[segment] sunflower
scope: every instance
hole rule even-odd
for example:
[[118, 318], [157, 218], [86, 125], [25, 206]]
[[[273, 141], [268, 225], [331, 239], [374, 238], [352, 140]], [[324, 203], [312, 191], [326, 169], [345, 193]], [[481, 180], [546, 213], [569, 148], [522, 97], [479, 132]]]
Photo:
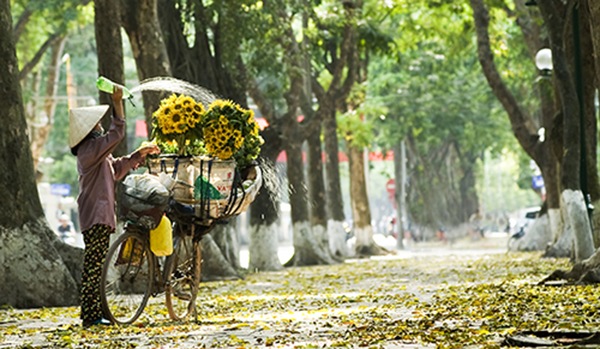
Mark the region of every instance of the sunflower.
[[215, 100], [208, 108], [202, 120], [202, 127], [205, 145], [208, 155], [217, 157], [223, 160], [227, 160], [232, 158], [242, 167], [246, 166], [258, 156], [263, 141], [258, 132], [259, 128], [252, 111], [241, 107], [237, 104], [228, 100]]
[[[175, 142], [177, 145], [177, 152], [181, 155], [200, 155], [195, 153], [197, 149], [203, 149], [195, 141], [201, 140], [201, 130], [196, 127], [200, 122], [204, 113], [204, 108], [202, 104], [197, 102], [190, 96], [172, 94], [172, 95], [162, 100], [158, 108], [153, 114], [153, 136], [157, 139], [157, 143], [162, 150], [173, 150], [172, 144], [168, 146], [163, 142]], [[196, 149], [192, 153], [190, 149]], [[193, 143], [194, 147], [190, 147]]]
[[175, 152], [181, 155], [206, 155], [224, 160], [233, 159], [242, 167], [247, 165], [258, 157], [261, 146], [264, 142], [259, 134], [260, 129], [252, 111], [241, 107], [237, 104], [229, 100], [215, 100], [206, 111], [203, 105], [197, 102], [190, 96], [173, 94], [161, 101], [159, 107], [153, 114], [153, 135], [164, 154]]

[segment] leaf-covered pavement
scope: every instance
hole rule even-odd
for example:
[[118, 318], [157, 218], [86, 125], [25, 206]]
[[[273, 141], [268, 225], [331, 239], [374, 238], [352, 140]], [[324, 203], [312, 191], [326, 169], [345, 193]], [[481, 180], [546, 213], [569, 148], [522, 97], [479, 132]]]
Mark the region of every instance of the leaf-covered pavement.
[[536, 286], [537, 282], [554, 270], [571, 268], [567, 260], [541, 259], [539, 253], [501, 253], [473, 254], [456, 250], [451, 254], [434, 250], [430, 252], [368, 260], [352, 260], [340, 265], [292, 268], [279, 272], [248, 274], [244, 280], [202, 283], [197, 304], [200, 316], [197, 322], [173, 322], [168, 319], [163, 296], [154, 297], [140, 320], [132, 326], [82, 329], [78, 320], [78, 307], [25, 310], [0, 309], [0, 348], [58, 347], [89, 348], [320, 348], [338, 347], [349, 348], [496, 348], [507, 335], [526, 330], [577, 330], [594, 331], [600, 328], [599, 286], [570, 286], [560, 287]]

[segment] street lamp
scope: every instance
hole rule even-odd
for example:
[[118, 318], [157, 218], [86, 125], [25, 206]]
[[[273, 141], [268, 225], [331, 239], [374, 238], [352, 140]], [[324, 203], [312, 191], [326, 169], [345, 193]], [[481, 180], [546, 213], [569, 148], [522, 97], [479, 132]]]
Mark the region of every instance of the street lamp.
[[535, 57], [535, 63], [537, 67], [541, 72], [543, 76], [549, 76], [553, 68], [552, 59], [552, 51], [548, 48], [543, 48], [538, 51]]

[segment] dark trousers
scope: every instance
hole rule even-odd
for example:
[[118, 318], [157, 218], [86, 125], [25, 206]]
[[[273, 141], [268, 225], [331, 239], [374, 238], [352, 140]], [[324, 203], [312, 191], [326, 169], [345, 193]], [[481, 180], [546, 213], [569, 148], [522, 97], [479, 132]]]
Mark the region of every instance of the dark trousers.
[[88, 230], [82, 232], [84, 240], [85, 246], [81, 290], [80, 289], [81, 318], [84, 323], [90, 323], [104, 317], [101, 308], [100, 289], [102, 268], [109, 247], [110, 235], [114, 230], [106, 225], [98, 224], [93, 226]]

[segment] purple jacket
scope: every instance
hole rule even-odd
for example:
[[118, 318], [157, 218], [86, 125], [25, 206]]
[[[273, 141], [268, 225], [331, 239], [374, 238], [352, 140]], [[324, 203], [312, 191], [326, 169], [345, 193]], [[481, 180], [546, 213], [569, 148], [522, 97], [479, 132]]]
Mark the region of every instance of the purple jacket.
[[118, 158], [114, 158], [111, 153], [125, 136], [125, 120], [114, 116], [109, 130], [104, 136], [96, 138], [86, 138], [79, 146], [77, 153], [77, 167], [79, 175], [79, 182], [80, 192], [77, 199], [81, 232], [90, 229], [93, 225], [102, 224], [115, 228], [116, 224], [115, 213], [115, 183], [123, 178], [130, 170], [138, 167], [143, 161], [141, 154], [137, 151], [129, 155]]

